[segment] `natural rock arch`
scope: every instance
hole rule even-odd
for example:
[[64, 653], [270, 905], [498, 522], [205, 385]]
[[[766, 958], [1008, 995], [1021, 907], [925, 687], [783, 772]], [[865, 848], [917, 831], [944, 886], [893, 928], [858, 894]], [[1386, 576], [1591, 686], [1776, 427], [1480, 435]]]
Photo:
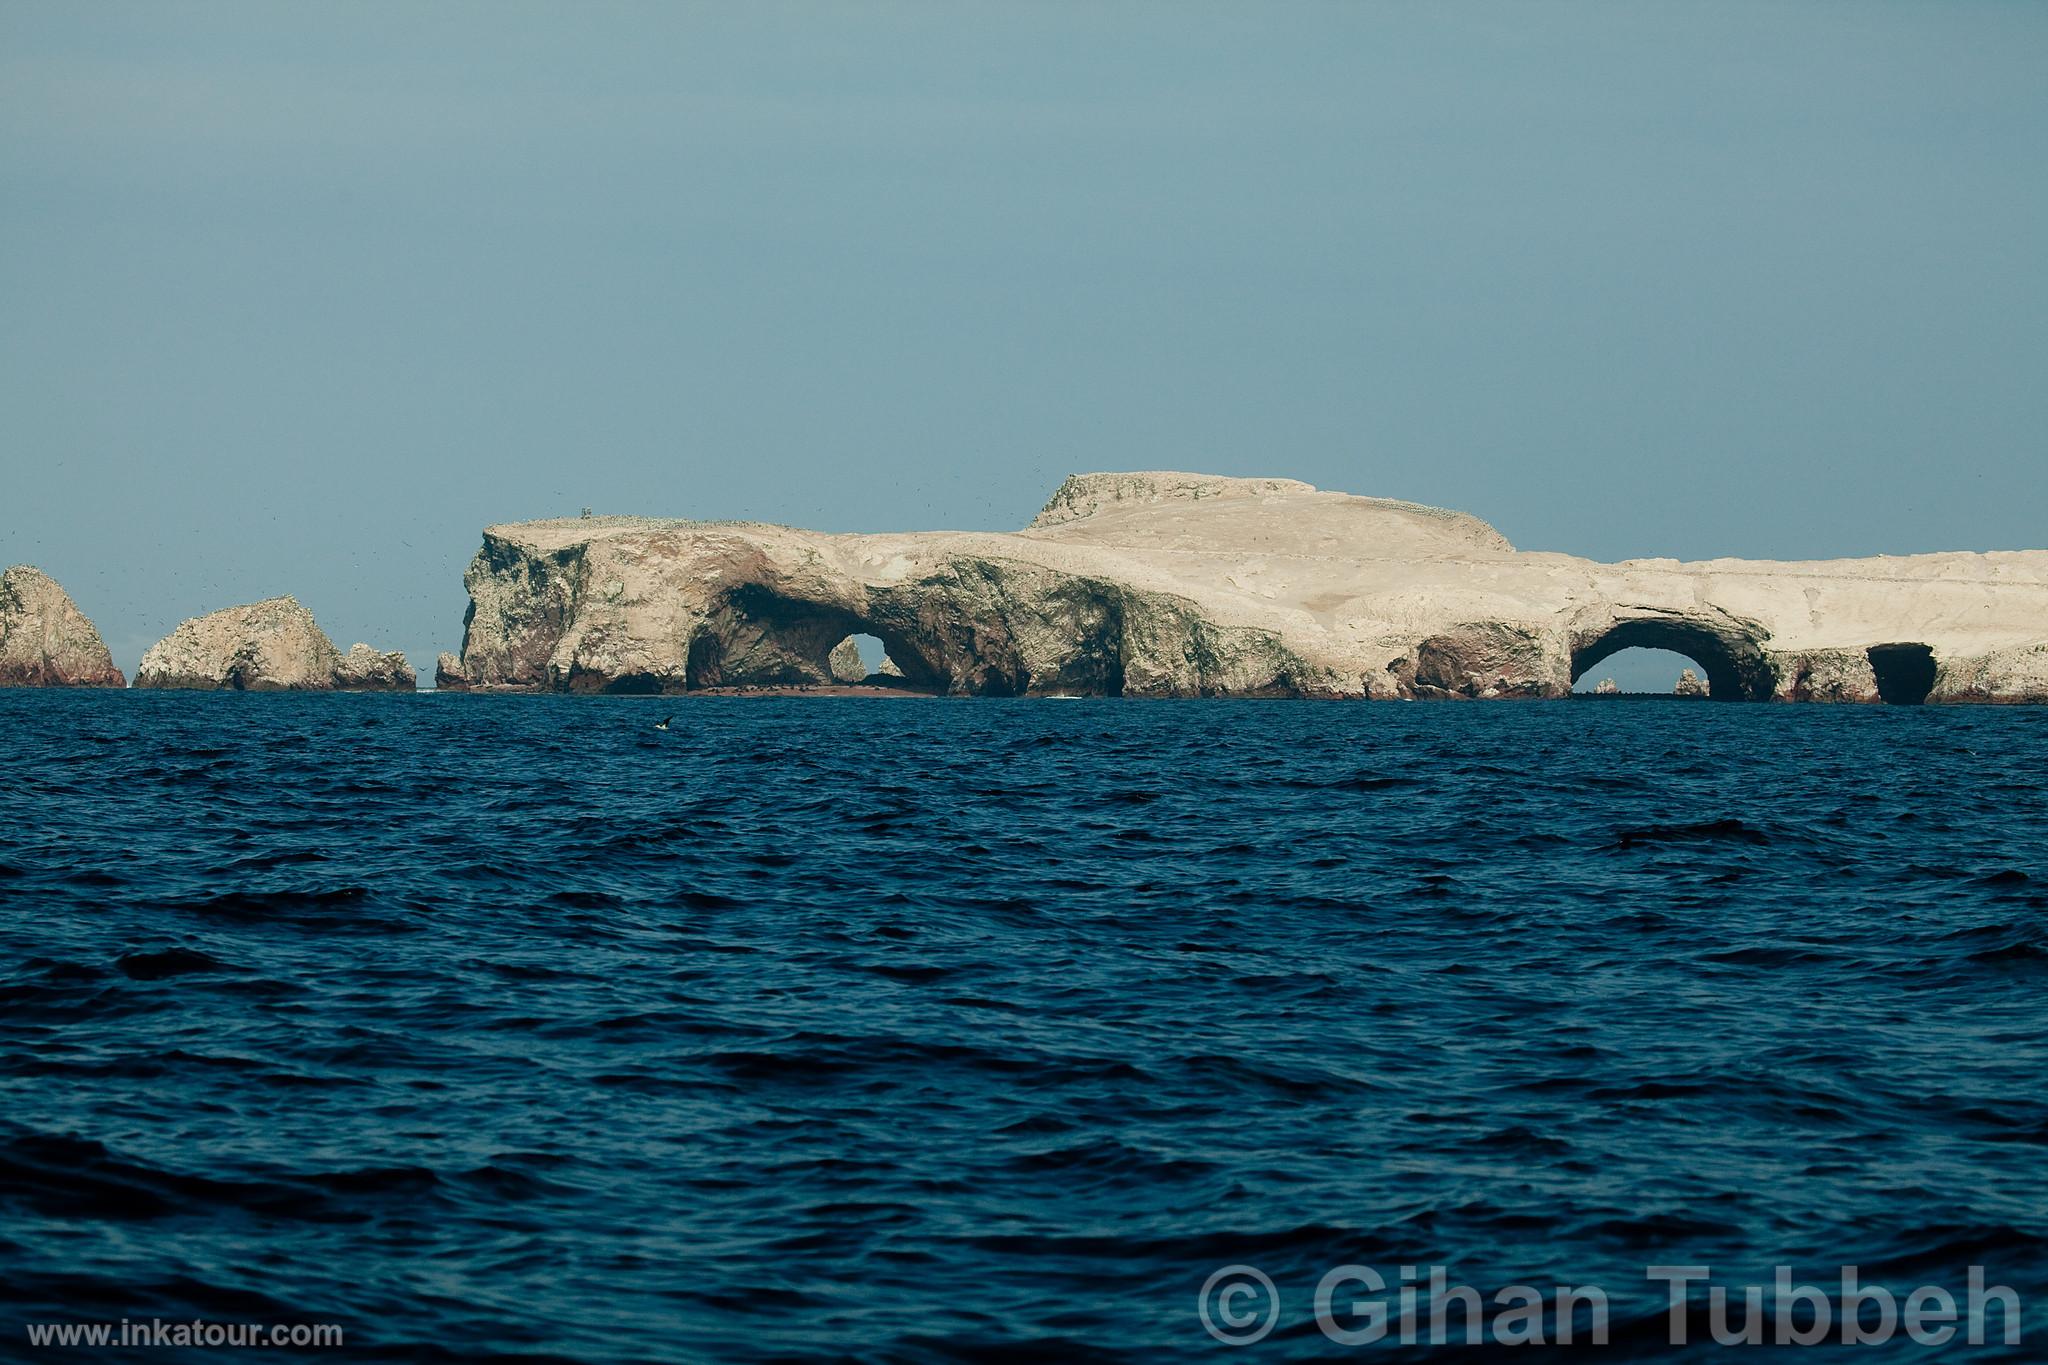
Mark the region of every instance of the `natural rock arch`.
[[872, 620], [840, 603], [804, 600], [765, 586], [748, 584], [735, 589], [718, 601], [697, 627], [688, 647], [685, 680], [688, 689], [832, 682], [831, 653], [847, 637], [861, 633], [879, 639], [908, 686], [944, 689], [949, 675], [916, 640], [887, 622]]
[[1573, 683], [1606, 658], [1626, 648], [1646, 648], [1670, 651], [1693, 659], [1706, 675], [1710, 696], [1716, 700], [1769, 700], [1773, 694], [1776, 675], [1759, 641], [1734, 623], [1720, 624], [1670, 616], [1647, 616], [1630, 618], [1574, 632], [1571, 653], [1571, 679]]

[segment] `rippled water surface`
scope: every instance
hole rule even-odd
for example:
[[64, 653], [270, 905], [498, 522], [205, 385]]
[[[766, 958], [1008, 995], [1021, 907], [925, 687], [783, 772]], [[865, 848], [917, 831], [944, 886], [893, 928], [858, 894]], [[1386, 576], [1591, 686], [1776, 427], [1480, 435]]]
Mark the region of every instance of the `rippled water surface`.
[[[1665, 1324], [1651, 1262], [1711, 1264], [1718, 1282], [1768, 1281], [1772, 1264], [1960, 1291], [1973, 1263], [2038, 1307], [2048, 1298], [2048, 711], [1582, 703], [1440, 705], [11, 693], [0, 700], [0, 1351], [20, 1351], [23, 1322], [162, 1317], [342, 1323], [349, 1347], [300, 1358], [675, 1360], [777, 1356], [1115, 1358], [1336, 1354], [1309, 1319], [1312, 1288], [1330, 1266], [1442, 1265], [1470, 1285], [1600, 1283], [1615, 1296], [1612, 1358], [1652, 1353]], [[1202, 1331], [1196, 1292], [1225, 1263], [1260, 1266], [1282, 1292], [1280, 1327], [1257, 1349], [1228, 1354]]]

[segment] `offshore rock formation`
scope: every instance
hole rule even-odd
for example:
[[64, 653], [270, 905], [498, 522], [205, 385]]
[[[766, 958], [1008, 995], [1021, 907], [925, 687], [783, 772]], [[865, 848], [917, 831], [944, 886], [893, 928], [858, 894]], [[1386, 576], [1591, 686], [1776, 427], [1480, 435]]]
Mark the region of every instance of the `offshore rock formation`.
[[1675, 650], [1698, 662], [1714, 698], [1909, 702], [2048, 700], [2048, 552], [1956, 553], [1817, 562], [1639, 560], [1609, 565], [1561, 554], [1521, 552], [1476, 517], [1410, 503], [1327, 492], [1291, 480], [1132, 472], [1070, 477], [1023, 532], [832, 535], [763, 524], [598, 517], [492, 526], [465, 578], [471, 597], [461, 656], [441, 656], [440, 687], [639, 692], [831, 681], [831, 651], [854, 632], [878, 636], [906, 685], [959, 694], [1091, 693], [1128, 696], [1563, 697], [1582, 673], [1630, 645]]
[[383, 653], [359, 642], [344, 656], [315, 622], [311, 612], [288, 595], [187, 620], [145, 654], [135, 680], [136, 687], [220, 690], [414, 690], [417, 678], [401, 652]]
[[1674, 688], [1674, 695], [1681, 697], [1704, 698], [1710, 696], [1710, 690], [1706, 681], [1698, 676], [1692, 668], [1683, 668]]
[[335, 687], [339, 690], [368, 691], [417, 691], [417, 676], [402, 651], [380, 651], [365, 643], [357, 642], [341, 658], [335, 672]]
[[858, 684], [866, 678], [867, 672], [855, 642], [850, 635], [835, 646], [828, 657], [828, 672], [834, 681], [845, 684]]
[[126, 682], [93, 624], [56, 582], [32, 566], [17, 565], [0, 574], [0, 687], [124, 687]]

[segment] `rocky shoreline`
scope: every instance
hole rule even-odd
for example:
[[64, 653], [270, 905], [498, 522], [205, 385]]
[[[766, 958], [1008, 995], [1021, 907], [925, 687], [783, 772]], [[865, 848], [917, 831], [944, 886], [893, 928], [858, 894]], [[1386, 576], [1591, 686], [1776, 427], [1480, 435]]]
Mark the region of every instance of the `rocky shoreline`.
[[[738, 695], [893, 695], [1478, 699], [1559, 698], [1609, 654], [1635, 646], [1675, 650], [1699, 664], [1679, 682], [1683, 694], [1725, 700], [1908, 704], [2048, 702], [2048, 551], [1935, 554], [1834, 561], [1636, 560], [1612, 564], [1518, 549], [1477, 517], [1418, 504], [1329, 492], [1292, 480], [1139, 472], [1072, 476], [1023, 531], [834, 535], [768, 524], [593, 516], [490, 526], [464, 578], [470, 597], [460, 652], [439, 656], [439, 690]], [[404, 655], [357, 644], [345, 654], [288, 595], [191, 618], [148, 650], [134, 686], [223, 690], [413, 690], [417, 680]], [[102, 639], [62, 589], [39, 571], [19, 565], [0, 579], [0, 687], [124, 686]], [[852, 636], [874, 635], [888, 651], [877, 676], [868, 674]]]
[[1157, 472], [1074, 476], [1023, 532], [831, 535], [763, 524], [596, 517], [491, 526], [465, 578], [471, 598], [461, 653], [440, 656], [440, 688], [663, 694], [832, 682], [834, 654], [853, 633], [879, 637], [893, 666], [912, 684], [948, 694], [1492, 699], [1565, 697], [1588, 668], [1632, 645], [1673, 650], [1696, 660], [1705, 676], [1687, 685], [1720, 699], [1877, 703], [2048, 701], [2048, 551], [1943, 554], [1803, 562], [1638, 560], [1615, 564], [1517, 550], [1491, 526], [1460, 512], [1324, 491], [1293, 481]]

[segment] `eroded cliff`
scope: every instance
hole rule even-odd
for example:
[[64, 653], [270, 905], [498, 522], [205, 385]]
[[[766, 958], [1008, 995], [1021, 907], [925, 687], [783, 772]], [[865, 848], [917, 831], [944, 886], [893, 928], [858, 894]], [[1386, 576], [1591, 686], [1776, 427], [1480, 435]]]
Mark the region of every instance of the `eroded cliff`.
[[1807, 562], [1641, 560], [1609, 565], [1561, 554], [1520, 552], [1478, 518], [1415, 504], [1322, 491], [1296, 481], [1142, 472], [1071, 477], [1023, 532], [832, 535], [761, 524], [599, 517], [492, 526], [465, 578], [471, 597], [461, 656], [442, 655], [439, 686], [642, 692], [832, 681], [832, 651], [854, 632], [878, 636], [907, 685], [960, 694], [1091, 693], [1128, 696], [1553, 697], [1614, 651], [1634, 645], [1673, 649], [1697, 661], [1715, 698], [1851, 701], [2048, 700], [2048, 552], [1962, 553]]
[[122, 687], [126, 683], [93, 623], [83, 614], [61, 586], [33, 566], [17, 565], [0, 574], [0, 687]]

